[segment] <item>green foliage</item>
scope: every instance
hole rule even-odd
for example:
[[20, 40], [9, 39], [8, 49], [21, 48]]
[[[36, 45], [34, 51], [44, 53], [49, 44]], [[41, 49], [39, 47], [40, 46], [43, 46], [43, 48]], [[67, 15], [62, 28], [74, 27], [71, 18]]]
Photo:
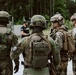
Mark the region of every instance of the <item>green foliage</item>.
[[[28, 18], [31, 17], [36, 14], [40, 14], [37, 12], [40, 12], [41, 16], [43, 13], [45, 17], [48, 21], [50, 26], [49, 18], [50, 20], [50, 15], [54, 14], [52, 13], [56, 14], [54, 13], [58, 12], [62, 14], [63, 17], [64, 15], [64, 18], [69, 19], [69, 14], [71, 16], [75, 11], [76, 13], [76, 2], [74, 2], [71, 0], [1, 0], [0, 3], [0, 10], [5, 10], [9, 12], [10, 14], [10, 15], [14, 16], [15, 21], [13, 22], [18, 23], [22, 23], [21, 20], [23, 17], [24, 15], [26, 19], [26, 15]], [[54, 12], [53, 11], [53, 4], [54, 6]]]
[[67, 1], [67, 8], [68, 8], [70, 16], [74, 13], [76, 12], [76, 1], [74, 2], [71, 0], [68, 1], [68, 0]]
[[23, 20], [18, 20], [16, 23], [16, 25], [22, 24], [23, 22]]
[[31, 0], [29, 0], [29, 3], [25, 6], [27, 11], [29, 11], [33, 6], [33, 1]]
[[49, 20], [50, 16], [46, 14], [44, 15], [43, 16], [47, 19], [45, 20]]
[[71, 29], [72, 29], [73, 25], [72, 25], [71, 21], [67, 20], [65, 20], [65, 26], [66, 24], [68, 28]]
[[57, 12], [61, 13], [64, 17], [65, 18], [67, 18], [69, 16], [68, 11], [66, 4], [67, 4], [66, 1], [67, 0], [55, 0], [55, 14]]
[[48, 29], [51, 25], [50, 20], [50, 16], [46, 14], [44, 15], [43, 15], [46, 19], [47, 23], [45, 24], [47, 25], [46, 28]]

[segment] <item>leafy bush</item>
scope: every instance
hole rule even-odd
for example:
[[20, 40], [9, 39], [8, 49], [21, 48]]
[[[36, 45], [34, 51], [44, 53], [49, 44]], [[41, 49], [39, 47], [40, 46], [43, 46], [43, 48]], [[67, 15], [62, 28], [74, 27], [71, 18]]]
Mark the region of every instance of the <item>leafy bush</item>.
[[45, 20], [48, 20], [50, 19], [49, 15], [45, 14], [46, 15], [42, 15], [47, 19]]
[[46, 17], [45, 18], [47, 23], [46, 22], [47, 27], [46, 25], [47, 30], [51, 25], [50, 18], [50, 16], [46, 14], [42, 16]]
[[18, 20], [16, 23], [16, 25], [24, 23], [23, 22], [23, 20]]
[[73, 25], [72, 25], [71, 21], [67, 20], [65, 20], [65, 25], [67, 25], [69, 29], [72, 29]]

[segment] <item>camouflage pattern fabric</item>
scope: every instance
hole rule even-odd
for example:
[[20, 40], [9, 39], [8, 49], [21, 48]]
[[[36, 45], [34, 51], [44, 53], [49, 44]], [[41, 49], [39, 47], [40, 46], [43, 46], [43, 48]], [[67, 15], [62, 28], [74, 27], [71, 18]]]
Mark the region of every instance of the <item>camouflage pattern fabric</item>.
[[76, 40], [76, 28], [73, 28], [71, 32], [73, 36], [74, 40]]
[[75, 74], [76, 72], [76, 28], [73, 28], [71, 32], [73, 36], [75, 44], [75, 51], [72, 55], [73, 66], [73, 70]]
[[1, 75], [13, 75], [13, 70], [12, 61], [9, 57], [8, 59], [4, 60], [6, 59], [2, 60], [0, 60], [0, 64], [1, 72], [0, 70]]
[[[60, 50], [60, 56], [61, 56], [61, 64], [63, 64], [63, 62], [66, 63], [68, 62], [68, 55], [67, 55], [68, 51], [61, 50], [63, 49], [63, 37], [64, 37], [63, 33], [59, 31], [59, 29], [58, 30], [56, 30], [57, 32], [55, 33], [55, 37], [54, 37], [55, 42], [58, 47], [59, 50]], [[65, 71], [67, 67], [67, 65], [65, 65], [65, 68], [63, 68], [62, 70]], [[64, 66], [60, 65], [61, 66], [61, 68], [64, 67]], [[59, 75], [61, 75], [60, 73]], [[66, 71], [67, 72], [67, 71]], [[61, 72], [60, 72], [61, 73]], [[66, 74], [66, 73], [65, 73]]]
[[49, 71], [48, 66], [47, 68], [41, 69], [35, 69], [29, 68], [25, 68], [23, 72], [23, 75], [49, 75]]
[[72, 21], [73, 27], [72, 31], [70, 32], [72, 33], [75, 45], [75, 52], [73, 53], [72, 54], [73, 68], [74, 75], [76, 75], [76, 13], [75, 13], [71, 16], [70, 20]]
[[[28, 50], [27, 50], [29, 48], [29, 46], [27, 41], [29, 40], [29, 38], [22, 40], [22, 42], [15, 47], [13, 48], [13, 51], [11, 52], [11, 57], [13, 59], [17, 58], [21, 52], [22, 53], [23, 51], [25, 51], [25, 59], [24, 59], [24, 63], [25, 65], [29, 65], [30, 67], [31, 63], [28, 63], [28, 61], [26, 60], [27, 59], [26, 57], [27, 57], [27, 54], [26, 54]], [[51, 58], [50, 57], [53, 56], [53, 60], [52, 61], [54, 63], [55, 69], [59, 65], [60, 62], [59, 59], [61, 58], [59, 57], [59, 50], [57, 48], [56, 45], [52, 38], [49, 37], [49, 38], [47, 39], [50, 42], [50, 45], [53, 48], [51, 49], [52, 51], [50, 51], [49, 58], [48, 59], [50, 59], [51, 62]], [[27, 68], [26, 66], [24, 70], [24, 74], [23, 75], [39, 75], [40, 74], [40, 75], [50, 75], [48, 73], [49, 70], [47, 70], [47, 68], [44, 69], [43, 67], [41, 70], [38, 70], [37, 71], [33, 69], [32, 67], [31, 68]], [[34, 36], [37, 36], [34, 32], [31, 36], [32, 36], [32, 38], [34, 38]], [[43, 36], [43, 33], [38, 33], [38, 36], [39, 34]], [[30, 72], [32, 72], [31, 74]], [[45, 70], [46, 69], [46, 71]], [[28, 71], [26, 72], [26, 71]], [[32, 35], [33, 35], [33, 36]], [[29, 36], [30, 37], [30, 36]], [[29, 55], [28, 55], [29, 56]], [[47, 71], [47, 72], [46, 71]], [[28, 72], [28, 73], [27, 73]], [[45, 72], [46, 72], [46, 73]], [[35, 74], [34, 74], [35, 73]], [[46, 74], [47, 73], [47, 74]]]
[[[13, 75], [13, 71], [12, 60], [10, 59], [10, 55], [11, 47], [12, 47], [16, 44], [18, 39], [17, 40], [17, 36], [12, 33], [10, 29], [7, 29], [6, 33], [2, 34], [0, 33], [1, 34], [0, 37], [1, 38], [0, 41], [0, 66], [1, 72], [0, 70], [1, 74], [2, 75]], [[18, 58], [14, 60], [16, 65], [18, 65], [19, 61], [17, 60], [20, 58]], [[1, 39], [2, 39], [2, 40], [1, 41]]]
[[67, 75], [67, 70], [66, 66], [68, 65], [68, 62], [61, 62], [59, 70], [57, 73], [57, 75]]
[[5, 11], [0, 11], [0, 17], [9, 18], [11, 16]]
[[76, 13], [74, 13], [71, 17], [70, 19], [71, 21], [76, 19]]
[[45, 29], [46, 27], [46, 20], [43, 16], [39, 15], [34, 15], [31, 20], [30, 28], [33, 27], [37, 26], [41, 27]]
[[58, 12], [53, 16], [51, 17], [50, 21], [53, 22], [59, 22], [60, 25], [63, 25], [64, 24], [64, 20], [63, 16], [59, 13]]

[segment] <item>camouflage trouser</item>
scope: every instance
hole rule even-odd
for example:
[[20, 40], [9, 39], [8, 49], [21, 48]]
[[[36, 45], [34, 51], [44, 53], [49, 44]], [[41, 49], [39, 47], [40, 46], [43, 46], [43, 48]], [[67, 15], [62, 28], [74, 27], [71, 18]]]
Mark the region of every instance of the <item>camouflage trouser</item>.
[[13, 75], [13, 68], [11, 58], [10, 60], [6, 59], [7, 60], [0, 60], [0, 67], [1, 73], [0, 71], [1, 75]]
[[67, 75], [67, 66], [68, 62], [61, 62], [59, 72], [57, 75]]
[[76, 75], [76, 56], [73, 56], [72, 60], [73, 62], [73, 69], [74, 75]]
[[24, 68], [23, 75], [49, 75], [49, 71], [48, 67], [43, 69], [38, 69], [28, 68]]

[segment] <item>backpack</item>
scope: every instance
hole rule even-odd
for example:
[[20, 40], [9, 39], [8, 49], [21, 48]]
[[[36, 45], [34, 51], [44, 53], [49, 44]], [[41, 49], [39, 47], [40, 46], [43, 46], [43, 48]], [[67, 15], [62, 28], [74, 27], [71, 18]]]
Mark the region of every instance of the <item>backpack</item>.
[[63, 33], [63, 38], [64, 36], [63, 41], [63, 50], [71, 52], [74, 52], [75, 50], [75, 43], [74, 43], [72, 34], [63, 30], [58, 30]]
[[[39, 35], [37, 36], [41, 38], [42, 39], [35, 39], [34, 41], [34, 38], [33, 41], [31, 41], [33, 39], [31, 37], [30, 40], [31, 38], [30, 42], [31, 40], [30, 45], [29, 54], [29, 57], [31, 61], [32, 66], [35, 68], [43, 68], [47, 66], [48, 62], [48, 53], [49, 55], [51, 48], [49, 40], [48, 42], [47, 39]], [[31, 52], [30, 53], [30, 51], [31, 51]]]

